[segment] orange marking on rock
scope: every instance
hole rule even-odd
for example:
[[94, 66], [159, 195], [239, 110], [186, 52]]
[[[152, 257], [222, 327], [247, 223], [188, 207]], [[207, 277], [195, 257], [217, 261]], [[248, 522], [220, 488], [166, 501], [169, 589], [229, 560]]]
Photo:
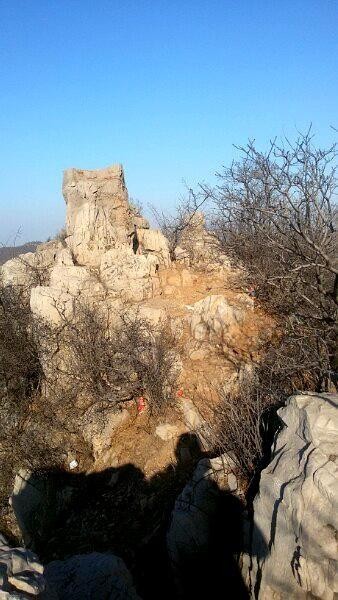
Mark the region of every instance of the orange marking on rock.
[[142, 396], [137, 398], [137, 409], [139, 413], [143, 412], [145, 410], [146, 406], [144, 396], [143, 398]]

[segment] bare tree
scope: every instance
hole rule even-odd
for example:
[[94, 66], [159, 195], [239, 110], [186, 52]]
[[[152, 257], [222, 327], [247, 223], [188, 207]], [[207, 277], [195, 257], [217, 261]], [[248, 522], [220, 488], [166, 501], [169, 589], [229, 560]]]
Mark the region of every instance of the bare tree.
[[216, 210], [214, 228], [226, 251], [246, 267], [248, 281], [254, 286], [255, 294], [280, 321], [283, 331], [287, 333], [299, 356], [305, 356], [305, 346], [310, 345], [312, 355], [315, 359], [319, 385], [332, 379], [337, 368], [337, 360], [334, 356], [334, 336], [337, 319], [338, 291], [338, 268], [335, 251], [337, 238], [335, 228], [337, 178], [336, 172], [337, 145], [324, 150], [314, 147], [311, 130], [299, 136], [295, 143], [272, 141], [267, 152], [258, 152], [253, 141], [240, 148], [242, 158], [218, 174], [218, 186], [213, 189], [201, 186], [208, 198], [212, 197]]

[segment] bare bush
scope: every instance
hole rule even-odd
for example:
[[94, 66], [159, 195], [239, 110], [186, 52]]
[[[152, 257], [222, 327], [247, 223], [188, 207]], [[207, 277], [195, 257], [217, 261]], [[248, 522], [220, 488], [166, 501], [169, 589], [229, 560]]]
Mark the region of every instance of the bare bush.
[[156, 207], [152, 206], [151, 210], [157, 224], [169, 242], [169, 250], [172, 261], [176, 259], [175, 250], [181, 243], [183, 235], [185, 234], [184, 246], [189, 246], [189, 237], [186, 232], [190, 229], [193, 238], [193, 222], [196, 215], [207, 202], [209, 198], [209, 192], [205, 187], [203, 190], [196, 192], [189, 188], [185, 197], [180, 200], [174, 215], [168, 213], [163, 211], [159, 211]]
[[62, 227], [56, 234], [54, 239], [59, 241], [63, 244], [65, 244], [65, 241], [67, 237], [67, 231], [65, 227]]
[[147, 399], [150, 412], [157, 414], [173, 399], [172, 388], [176, 378], [175, 359], [176, 340], [166, 325], [153, 327], [138, 315], [124, 315], [112, 326], [108, 315], [78, 302], [75, 318], [69, 319], [63, 313], [59, 326], [33, 320], [25, 296], [10, 288], [0, 289], [0, 519], [1, 527], [5, 528], [10, 516], [7, 499], [12, 490], [14, 474], [23, 467], [36, 471], [48, 469], [63, 468], [69, 451], [75, 452], [82, 457], [82, 464], [91, 464], [91, 449], [83, 437], [81, 418], [89, 408], [95, 407], [102, 412], [116, 408], [125, 401], [144, 395]]
[[242, 385], [238, 395], [235, 399], [224, 389], [219, 390], [221, 403], [212, 429], [211, 441], [214, 450], [221, 454], [225, 452], [233, 459], [240, 475], [249, 482], [255, 469], [261, 460], [264, 452], [263, 441], [263, 433], [262, 429], [264, 425], [263, 417], [269, 405], [267, 398], [256, 385], [248, 382]]
[[287, 141], [284, 145], [274, 141], [267, 152], [261, 154], [252, 142], [242, 149], [242, 158], [218, 174], [219, 185], [213, 190], [201, 185], [207, 195], [212, 198], [216, 209], [214, 228], [226, 252], [246, 268], [248, 283], [253, 286], [255, 295], [279, 321], [281, 334], [279, 340], [285, 335], [289, 342], [283, 346], [294, 355], [284, 354], [285, 363], [290, 361], [309, 371], [314, 368], [313, 375], [314, 384], [317, 389], [327, 389], [335, 377], [337, 362], [334, 353], [334, 339], [337, 326], [338, 284], [338, 267], [335, 253], [336, 243], [335, 221], [337, 180], [336, 175], [336, 145], [324, 150], [313, 147], [313, 136], [309, 133], [298, 137], [294, 145]]
[[275, 320], [276, 328], [274, 335], [262, 351], [261, 363], [256, 365], [252, 382], [243, 382], [237, 394], [231, 396], [220, 390], [221, 401], [213, 422], [207, 433], [211, 445], [219, 452], [230, 452], [244, 478], [249, 481], [263, 456], [267, 421], [266, 417], [272, 407], [280, 405], [290, 394], [304, 390], [331, 390], [337, 380], [337, 358], [336, 349], [338, 289], [336, 246], [336, 194], [337, 188], [336, 165], [336, 144], [327, 149], [316, 148], [310, 131], [291, 144], [287, 139], [284, 143], [272, 142], [267, 152], [259, 152], [252, 141], [240, 150], [241, 158], [218, 174], [218, 184], [215, 189], [201, 184], [200, 189], [214, 204], [213, 228], [225, 251], [237, 265], [243, 266], [244, 283]]
[[43, 262], [42, 256], [36, 253], [33, 260], [29, 260], [23, 256], [18, 257], [18, 259], [24, 267], [26, 274], [25, 280], [26, 280], [25, 286], [23, 284], [24, 291], [29, 292], [34, 287], [39, 286], [43, 286], [48, 285], [49, 281], [49, 275], [50, 275], [48, 266]]
[[3, 397], [16, 399], [20, 402], [31, 395], [31, 393], [39, 388], [42, 376], [42, 371], [39, 359], [37, 346], [34, 334], [31, 313], [24, 294], [16, 288], [8, 287], [0, 287], [0, 392]]
[[294, 365], [280, 364], [280, 356], [273, 343], [267, 351], [263, 361], [252, 374], [246, 374], [241, 380], [237, 390], [229, 391], [226, 384], [218, 390], [219, 402], [212, 419], [202, 433], [208, 448], [216, 454], [226, 453], [234, 460], [237, 470], [243, 481], [249, 484], [257, 470], [261, 467], [266, 451], [270, 446], [276, 425], [273, 416], [277, 407], [281, 406], [289, 395], [298, 391], [302, 384], [307, 387], [304, 370], [300, 370], [298, 380], [294, 375]]
[[[40, 329], [39, 339], [45, 339], [45, 354], [51, 353], [51, 348], [55, 357], [60, 347], [62, 360], [57, 363], [57, 372], [68, 387], [75, 390], [77, 396], [94, 402], [102, 401], [111, 407], [145, 394], [152, 410], [157, 411], [170, 401], [172, 387], [175, 377], [175, 352], [176, 340], [169, 327], [165, 324], [155, 327], [137, 314], [115, 316], [115, 324], [111, 325], [111, 315], [77, 302], [75, 318], [70, 319], [62, 312], [60, 326], [44, 333]], [[56, 387], [60, 385], [60, 378], [56, 383]], [[53, 371], [50, 379], [53, 379]]]

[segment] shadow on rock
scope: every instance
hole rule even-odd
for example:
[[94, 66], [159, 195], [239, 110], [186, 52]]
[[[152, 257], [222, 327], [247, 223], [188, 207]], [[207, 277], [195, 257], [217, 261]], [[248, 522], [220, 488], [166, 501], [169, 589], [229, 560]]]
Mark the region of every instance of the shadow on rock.
[[191, 433], [180, 436], [176, 449], [176, 462], [147, 480], [141, 470], [131, 464], [90, 474], [65, 472], [21, 473], [22, 480], [16, 483], [16, 492], [12, 499], [12, 504], [22, 531], [26, 546], [35, 552], [44, 563], [93, 552], [108, 552], [122, 558], [131, 572], [138, 592], [144, 600], [152, 598], [247, 598], [236, 559], [242, 548], [241, 524], [243, 508], [240, 501], [228, 491], [220, 489], [210, 477], [210, 461], [203, 456], [197, 437]]

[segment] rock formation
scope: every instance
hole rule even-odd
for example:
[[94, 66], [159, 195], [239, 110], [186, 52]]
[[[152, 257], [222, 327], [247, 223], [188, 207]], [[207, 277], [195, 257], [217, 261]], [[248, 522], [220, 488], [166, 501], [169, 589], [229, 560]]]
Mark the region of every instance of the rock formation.
[[186, 214], [186, 225], [182, 231], [179, 242], [179, 246], [175, 248], [174, 252], [176, 260], [185, 264], [196, 266], [210, 272], [218, 270], [222, 267], [229, 268], [230, 264], [228, 258], [223, 252], [219, 241], [216, 236], [207, 230], [205, 217], [202, 212], [198, 211], [191, 214]]
[[[46, 589], [46, 583], [43, 574], [43, 567], [39, 561], [38, 557], [30, 551], [23, 548], [11, 548], [3, 536], [0, 535], [0, 596], [1, 600], [11, 599], [18, 600], [39, 596]], [[50, 595], [50, 600], [57, 599], [57, 597]]]
[[[122, 167], [118, 165], [96, 171], [70, 169], [64, 174], [63, 192], [67, 208], [66, 232], [56, 240], [39, 245], [36, 252], [7, 262], [1, 269], [2, 284], [22, 289], [29, 302], [39, 340], [39, 358], [44, 374], [41, 394], [33, 398], [23, 425], [27, 439], [41, 440], [45, 450], [43, 467], [56, 464], [64, 474], [90, 480], [92, 473], [114, 471], [112, 477], [129, 476], [124, 467], [130, 465], [139, 485], [131, 495], [137, 543], [145, 538], [150, 545], [162, 523], [161, 515], [153, 526], [154, 516], [171, 507], [173, 485], [181, 485], [181, 463], [185, 464], [190, 449], [176, 455], [181, 436], [195, 434], [207, 446], [205, 422], [217, 411], [218, 385], [226, 381], [230, 388], [238, 380], [243, 369], [259, 351], [258, 332], [272, 324], [237, 284], [238, 271], [231, 268], [212, 235], [206, 232], [202, 215], [195, 215], [185, 232], [175, 260], [170, 258], [168, 242], [161, 232], [150, 228], [148, 223], [129, 203]], [[164, 325], [177, 339], [176, 347], [168, 352], [170, 367], [175, 373], [175, 382], [169, 387], [170, 401], [159, 414], [153, 413], [146, 397], [146, 411], [138, 413], [136, 403], [139, 392], [123, 395], [119, 386], [103, 387], [105, 394], [91, 395], [82, 384], [85, 378], [81, 370], [70, 377], [71, 351], [61, 334], [74, 326], [83, 306], [88, 307], [94, 315], [103, 315], [107, 332], [111, 331], [122, 316], [137, 316], [148, 323], [152, 335]], [[28, 482], [35, 474], [19, 469], [30, 467], [30, 462], [18, 465], [12, 504], [26, 545], [31, 543], [38, 518], [40, 530], [54, 529], [49, 518], [54, 509], [36, 493], [44, 483], [32, 487]], [[54, 496], [49, 489], [48, 496], [57, 513], [61, 504], [67, 513], [63, 490]], [[103, 547], [94, 547], [101, 552], [109, 548], [109, 535], [103, 518]], [[81, 535], [86, 536], [86, 522], [90, 528], [91, 506], [87, 506]], [[125, 517], [124, 496], [117, 507], [123, 514], [114, 525], [118, 530]], [[114, 355], [109, 355], [109, 368], [115, 368], [119, 346]], [[170, 494], [156, 482], [158, 473], [166, 483]], [[103, 497], [109, 499], [113, 483], [105, 485]], [[38, 416], [45, 411], [45, 426], [41, 427]], [[59, 530], [54, 540], [64, 539], [65, 535]], [[131, 372], [127, 374], [132, 382], [135, 373]], [[118, 545], [116, 553], [125, 556]], [[80, 551], [73, 545], [71, 554]], [[42, 557], [43, 545], [37, 551]], [[72, 517], [78, 513], [73, 506]], [[101, 514], [94, 514], [100, 522]]]
[[225, 590], [225, 597], [242, 599], [246, 597], [244, 586], [236, 556], [240, 554], [242, 540], [241, 523], [244, 506], [243, 500], [243, 491], [235, 474], [236, 466], [230, 456], [224, 454], [217, 458], [200, 460], [191, 479], [176, 500], [167, 537], [168, 552], [179, 598], [218, 598], [221, 590]]
[[167, 241], [159, 231], [150, 230], [147, 221], [133, 211], [129, 204], [122, 166], [117, 165], [96, 171], [89, 171], [70, 169], [64, 173], [63, 192], [67, 208], [67, 222], [64, 247], [56, 253], [54, 266], [50, 269], [50, 282], [48, 286], [38, 286], [32, 291], [31, 302], [32, 311], [38, 316], [57, 322], [57, 313], [64, 309], [71, 315], [74, 308], [74, 300], [81, 297], [83, 301], [108, 302], [117, 299], [131, 302], [140, 301], [154, 296], [159, 286], [158, 270], [160, 265], [168, 266], [169, 262], [169, 254]]
[[[82, 485], [96, 492], [97, 475], [106, 471], [107, 478], [100, 499], [107, 503], [100, 531], [109, 550], [111, 530], [106, 528], [107, 513], [117, 506], [117, 489], [123, 522], [118, 513], [114, 529], [125, 543], [125, 526], [131, 517], [136, 550], [152, 543], [163, 524], [163, 496], [168, 510], [173, 484], [178, 485], [186, 463], [192, 465], [189, 447], [178, 448], [180, 439], [193, 434], [207, 451], [208, 418], [218, 409], [218, 386], [233, 390], [245, 376], [250, 377], [252, 365], [259, 360], [260, 331], [267, 341], [273, 324], [246, 293], [240, 291], [238, 272], [232, 269], [212, 234], [206, 232], [203, 215], [193, 215], [171, 260], [168, 242], [161, 232], [150, 228], [146, 220], [130, 205], [121, 165], [96, 171], [70, 169], [64, 174], [63, 192], [67, 207], [66, 232], [60, 239], [39, 245], [36, 251], [8, 261], [1, 268], [2, 284], [23, 290], [38, 324], [47, 324], [52, 332], [61, 331], [64, 322], [74, 324], [81, 304], [88, 306], [96, 313], [107, 315], [107, 331], [122, 314], [138, 315], [150, 324], [151, 333], [163, 322], [178, 338], [177, 348], [169, 354], [170, 364], [177, 374], [170, 401], [159, 416], [136, 408], [134, 394], [113, 397], [105, 398], [77, 397], [75, 388], [73, 410], [63, 415], [63, 387], [56, 396], [55, 417], [46, 429], [46, 449], [63, 449], [63, 476], [79, 478], [73, 485], [80, 499]], [[253, 598], [260, 600], [315, 597], [333, 600], [338, 590], [335, 574], [337, 558], [337, 396], [306, 394], [292, 397], [278, 413], [283, 427], [276, 437], [270, 465], [262, 472], [259, 493], [254, 502], [254, 518], [250, 547], [244, 558], [243, 576]], [[240, 538], [237, 518], [242, 509], [240, 488], [230, 456], [215, 459], [202, 460], [176, 502], [167, 538], [168, 547], [179, 589], [185, 576], [192, 577], [197, 592], [205, 585], [206, 596], [212, 597], [210, 577], [217, 586], [222, 574], [225, 582], [239, 579], [238, 564], [234, 559], [243, 548], [233, 542]], [[3, 539], [0, 548], [0, 598], [22, 598], [42, 592], [47, 600], [85, 597], [137, 598], [123, 561], [110, 554], [97, 553], [51, 562], [44, 571], [36, 556], [22, 549], [11, 549]], [[21, 469], [15, 481], [12, 504], [25, 544], [30, 545], [38, 524], [48, 532], [50, 515], [61, 507], [65, 514], [71, 486], [46, 491], [47, 479], [33, 486], [34, 474]], [[53, 347], [40, 347], [40, 360], [46, 376], [64, 366], [69, 358], [59, 337]], [[41, 410], [33, 397], [23, 427], [34, 438], [36, 410]], [[84, 531], [92, 525], [92, 501], [86, 503]], [[42, 400], [50, 402], [47, 376]], [[57, 539], [65, 538], [62, 517]], [[72, 518], [76, 518], [78, 505], [73, 505]], [[93, 521], [101, 521], [100, 507]], [[114, 366], [121, 347], [113, 356]], [[131, 371], [128, 381], [136, 377]]]
[[245, 576], [253, 597], [262, 600], [277, 600], [317, 598], [324, 600], [334, 600], [338, 592], [337, 568], [338, 490], [337, 452], [338, 444], [338, 396], [331, 394], [305, 394], [293, 396], [288, 400], [286, 406], [278, 411], [282, 427], [276, 438], [272, 451], [272, 459], [268, 467], [262, 471], [258, 495], [254, 502], [254, 525], [250, 556], [246, 561]]
[[44, 567], [35, 554], [24, 548], [11, 548], [4, 538], [0, 535], [0, 600], [26, 600], [36, 597], [42, 600], [82, 600], [96, 598], [104, 598], [108, 600], [135, 600], [139, 598], [133, 586], [132, 578], [124, 563], [120, 558], [110, 554], [93, 553], [85, 555], [75, 555], [63, 561], [53, 561]]
[[[166, 322], [180, 341], [180, 350], [173, 359], [179, 375], [177, 386], [184, 384], [185, 397], [177, 401], [186, 430], [191, 430], [204, 419], [194, 404], [201, 402], [203, 411], [210, 395], [214, 404], [216, 383], [227, 380], [230, 386], [238, 376], [243, 365], [250, 362], [256, 347], [257, 332], [262, 326], [266, 328], [266, 319], [258, 310], [253, 316], [253, 302], [246, 293], [232, 292], [232, 281], [238, 276], [221, 253], [214, 236], [206, 232], [203, 214], [197, 213], [191, 217], [181, 240], [184, 260], [177, 256], [175, 262], [170, 259], [168, 242], [160, 231], [151, 229], [146, 221], [129, 202], [122, 166], [116, 165], [96, 171], [69, 169], [64, 173], [63, 192], [67, 208], [66, 228], [64, 234], [55, 240], [39, 245], [36, 252], [15, 258], [1, 266], [2, 284], [22, 288], [29, 297], [32, 314], [41, 323], [61, 329], [64, 322], [71, 322], [78, 314], [78, 306], [82, 304], [105, 316], [108, 327], [124, 313], [146, 319], [154, 328]], [[116, 417], [111, 409], [103, 413], [98, 406], [89, 407], [86, 413], [82, 412], [80, 429], [85, 441], [92, 445], [95, 461], [108, 450], [118, 422], [124, 423], [129, 419]], [[63, 353], [60, 338], [58, 342], [48, 349], [46, 343], [41, 351], [41, 361], [48, 380], [59, 379], [69, 357]], [[176, 439], [182, 432], [182, 421], [178, 425], [176, 416], [167, 424], [172, 431], [177, 431]], [[48, 396], [48, 384], [44, 388]]]

